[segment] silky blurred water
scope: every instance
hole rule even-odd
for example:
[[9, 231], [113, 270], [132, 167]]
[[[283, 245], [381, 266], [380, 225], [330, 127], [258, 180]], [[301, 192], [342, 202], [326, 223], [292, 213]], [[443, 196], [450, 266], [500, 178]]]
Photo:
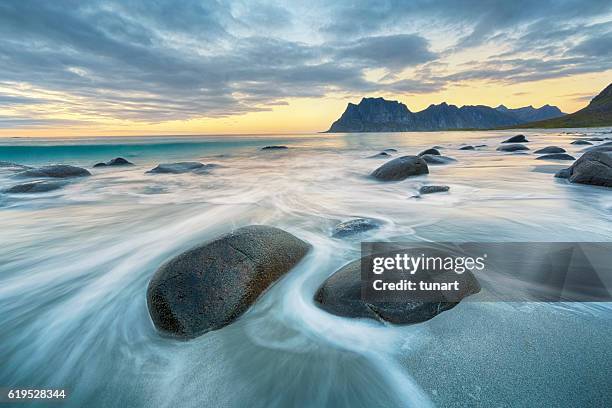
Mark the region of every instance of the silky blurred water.
[[[311, 299], [320, 284], [340, 266], [359, 257], [359, 240], [339, 240], [329, 237], [334, 224], [353, 217], [373, 217], [384, 221], [383, 227], [360, 238], [384, 241], [612, 241], [612, 189], [571, 184], [552, 175], [569, 163], [535, 160], [534, 149], [550, 145], [562, 146], [577, 158], [585, 147], [569, 144], [577, 138], [612, 137], [610, 129], [523, 131], [531, 141], [529, 154], [511, 154], [494, 151], [501, 141], [517, 132], [459, 132], [269, 136], [40, 139], [0, 139], [0, 159], [32, 166], [62, 163], [88, 167], [94, 176], [74, 180], [60, 190], [37, 194], [0, 194], [0, 387], [67, 388], [71, 397], [59, 405], [75, 407], [319, 407], [612, 406], [612, 316], [610, 304], [465, 302], [425, 323], [409, 326], [396, 326], [329, 315], [316, 307]], [[145, 294], [149, 279], [162, 262], [195, 245], [247, 224], [268, 224], [284, 229], [314, 245], [308, 256], [268, 291], [237, 322], [187, 343], [159, 337], [147, 314]], [[392, 183], [378, 183], [366, 176], [386, 160], [366, 158], [388, 147], [399, 150], [393, 156], [413, 154], [435, 145], [458, 162], [443, 166], [430, 166], [430, 174]], [[144, 173], [160, 162], [194, 160], [220, 165], [208, 174], [161, 175]], [[93, 169], [91, 165], [120, 155], [135, 163], [134, 167]], [[422, 184], [447, 184], [451, 192], [413, 198]], [[0, 168], [0, 190], [21, 182], [12, 171]], [[287, 144], [288, 151], [261, 151], [262, 145]], [[487, 144], [475, 151], [457, 150], [463, 144]]]

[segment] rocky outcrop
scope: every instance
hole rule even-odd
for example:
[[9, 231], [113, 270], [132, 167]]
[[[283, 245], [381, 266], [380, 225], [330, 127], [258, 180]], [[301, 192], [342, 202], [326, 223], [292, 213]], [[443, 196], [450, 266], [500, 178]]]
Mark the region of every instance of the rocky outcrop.
[[179, 162], [175, 163], [170, 163], [160, 164], [154, 168], [145, 173], [158, 174], [178, 174], [191, 172], [200, 174], [201, 173], [206, 173], [217, 165], [209, 164], [205, 164], [198, 162]]
[[285, 231], [267, 226], [253, 225], [238, 229], [231, 233], [189, 250], [168, 261], [157, 270], [149, 284], [147, 292], [147, 302], [149, 313], [156, 328], [165, 334], [185, 339], [196, 337], [209, 331], [219, 329], [231, 323], [243, 314], [269, 286], [295, 266], [308, 252], [310, 245]]
[[6, 193], [13, 194], [21, 194], [40, 193], [52, 191], [57, 190], [61, 188], [65, 185], [65, 182], [51, 181], [39, 181], [35, 182], [25, 183], [15, 185], [3, 191]]
[[560, 147], [556, 146], [547, 146], [547, 147], [537, 150], [533, 153], [540, 154], [549, 154], [560, 153], [564, 153], [567, 151], [566, 150]]
[[512, 152], [530, 150], [529, 148], [521, 144], [508, 144], [504, 145], [500, 145], [496, 150], [499, 151], [508, 152]]
[[554, 176], [560, 178], [565, 178], [574, 183], [586, 184], [599, 186], [612, 187], [612, 146], [600, 146], [592, 149], [586, 152], [575, 162], [568, 168], [560, 171]]
[[503, 143], [525, 143], [529, 142], [524, 135], [520, 134], [518, 135], [516, 135], [502, 142]]
[[118, 157], [106, 162], [97, 163], [93, 166], [94, 168], [98, 167], [117, 166], [130, 166], [134, 164], [125, 159], [121, 157]]
[[539, 160], [574, 160], [576, 159], [572, 156], [568, 154], [564, 153], [555, 153], [551, 154], [547, 154], [540, 156], [535, 159]]
[[332, 232], [332, 237], [337, 238], [344, 238], [354, 236], [378, 228], [382, 225], [382, 222], [378, 220], [370, 218], [358, 218], [342, 222], [335, 226]]
[[69, 165], [49, 165], [36, 168], [29, 169], [17, 174], [22, 177], [41, 178], [64, 178], [81, 177], [90, 176], [91, 174], [87, 169]]
[[428, 167], [426, 161], [420, 157], [416, 156], [403, 156], [385, 163], [374, 171], [370, 176], [382, 181], [398, 181], [403, 180], [409, 177], [429, 173]]
[[[339, 316], [355, 318], [369, 318], [381, 321], [399, 324], [409, 324], [422, 322], [431, 319], [440, 313], [456, 306], [458, 301], [447, 302], [443, 301], [429, 302], [417, 299], [408, 291], [402, 292], [403, 301], [385, 302], [367, 302], [362, 299], [362, 291], [361, 261], [357, 260], [344, 266], [324, 282], [315, 295], [315, 300], [320, 308], [328, 312]], [[480, 291], [480, 285], [471, 272], [467, 271], [460, 275], [451, 271], [446, 273], [454, 274], [453, 279], [460, 281], [460, 291], [454, 295], [456, 299], [460, 299]], [[432, 273], [428, 275], [423, 275], [419, 277], [425, 281], [433, 281], [441, 278], [443, 273]]]

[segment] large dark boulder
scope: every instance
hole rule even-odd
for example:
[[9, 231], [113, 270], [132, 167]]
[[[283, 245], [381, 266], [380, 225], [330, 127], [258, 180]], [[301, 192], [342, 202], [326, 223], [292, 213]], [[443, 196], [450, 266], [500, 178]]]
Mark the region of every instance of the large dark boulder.
[[515, 136], [514, 136], [502, 142], [503, 143], [525, 143], [529, 142], [524, 135], [520, 134]]
[[398, 181], [403, 180], [409, 177], [424, 174], [428, 174], [429, 172], [427, 164], [421, 157], [415, 156], [403, 156], [385, 163], [374, 171], [371, 176], [379, 180], [386, 181]]
[[308, 252], [310, 245], [285, 231], [269, 226], [253, 225], [237, 229], [233, 232], [180, 254], [163, 265], [157, 270], [149, 284], [147, 292], [147, 302], [150, 315], [154, 324], [162, 333], [184, 339], [193, 338], [212, 330], [219, 329], [231, 323], [244, 313], [268, 287], [297, 264]]
[[158, 174], [178, 174], [191, 172], [196, 173], [204, 173], [208, 172], [212, 168], [216, 166], [212, 164], [205, 164], [198, 162], [179, 162], [175, 163], [168, 163], [160, 164], [154, 168], [145, 173]]
[[4, 190], [5, 193], [14, 194], [20, 194], [39, 193], [53, 191], [62, 188], [66, 184], [65, 182], [51, 181], [35, 181], [37, 182], [24, 183], [16, 185]]
[[98, 163], [93, 166], [94, 168], [97, 167], [118, 166], [131, 166], [134, 164], [121, 157], [116, 157], [118, 158], [111, 159], [111, 160], [104, 163]]
[[530, 150], [529, 148], [521, 144], [506, 144], [508, 145], [503, 145], [499, 146], [496, 150], [499, 151], [508, 152], [512, 152]]
[[19, 172], [19, 176], [27, 177], [62, 178], [79, 177], [90, 176], [91, 174], [88, 170], [79, 167], [68, 165], [50, 165], [37, 168], [28, 169], [20, 173]]
[[574, 160], [576, 159], [572, 156], [568, 154], [564, 153], [555, 153], [551, 154], [547, 154], [540, 156], [535, 159], [539, 160]]
[[428, 164], [435, 165], [441, 165], [448, 164], [454, 162], [456, 162], [456, 159], [447, 156], [437, 155], [431, 155], [427, 154], [420, 157], [428, 163]]
[[358, 218], [342, 222], [335, 226], [332, 233], [332, 237], [337, 238], [343, 238], [352, 236], [356, 235], [378, 228], [382, 225], [382, 222], [378, 220], [370, 218]]
[[[403, 301], [385, 302], [366, 302], [362, 297], [361, 260], [357, 260], [345, 265], [324, 282], [315, 295], [315, 300], [322, 309], [339, 316], [355, 318], [367, 318], [399, 324], [408, 324], [421, 322], [431, 319], [440, 313], [457, 305], [458, 301], [437, 301], [431, 302], [415, 299], [409, 291], [402, 292]], [[453, 296], [459, 299], [480, 292], [480, 285], [471, 272], [466, 271], [462, 274], [456, 274], [451, 271], [446, 273], [454, 274], [453, 278], [460, 282], [460, 291]], [[441, 276], [432, 274], [429, 278], [422, 278], [428, 281], [436, 281]]]
[[599, 186], [612, 187], [612, 147], [604, 147], [599, 149], [595, 148], [584, 153], [577, 161], [573, 163], [571, 167], [562, 170], [555, 174], [555, 177], [568, 179], [570, 182], [575, 183], [595, 185]]
[[540, 154], [547, 154], [564, 153], [567, 151], [566, 150], [560, 147], [554, 146], [547, 146], [547, 147], [537, 150], [533, 153]]

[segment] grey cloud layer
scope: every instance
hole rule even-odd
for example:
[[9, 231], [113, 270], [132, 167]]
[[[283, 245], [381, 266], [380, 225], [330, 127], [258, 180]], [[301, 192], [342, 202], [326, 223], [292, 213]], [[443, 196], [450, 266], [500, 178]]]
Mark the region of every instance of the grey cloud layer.
[[[361, 94], [381, 92], [424, 93], [440, 89], [450, 82], [474, 78], [521, 82], [580, 72], [594, 72], [610, 69], [610, 29], [608, 24], [587, 24], [584, 19], [609, 16], [611, 9], [609, 1], [515, 2], [492, 5], [486, 0], [397, 2], [390, 1], [311, 4], [318, 13], [302, 14], [299, 3], [282, 7], [271, 2], [159, 1], [132, 0], [89, 2], [8, 0], [0, 3], [0, 86], [0, 106], [19, 107], [61, 104], [64, 109], [94, 118], [122, 118], [152, 122], [199, 117], [219, 117], [266, 109], [291, 97], [320, 96], [335, 92]], [[492, 41], [514, 41], [518, 45], [505, 55], [449, 72], [434, 72], [443, 52], [433, 52], [430, 39], [437, 22], [448, 29], [449, 23], [465, 34], [445, 54]], [[58, 91], [70, 96], [61, 102], [7, 92], [7, 84], [23, 83], [49, 92]], [[26, 126], [28, 118], [3, 116], [0, 112], [0, 127]], [[388, 74], [378, 82], [365, 74], [373, 68], [383, 69]], [[548, 53], [547, 59], [521, 56], [531, 44], [535, 52]], [[552, 39], [544, 44], [526, 39], [539, 33]], [[551, 17], [564, 21], [552, 27], [537, 23]], [[404, 69], [415, 70], [412, 79], [396, 79]], [[31, 118], [30, 124], [44, 124], [44, 120]]]

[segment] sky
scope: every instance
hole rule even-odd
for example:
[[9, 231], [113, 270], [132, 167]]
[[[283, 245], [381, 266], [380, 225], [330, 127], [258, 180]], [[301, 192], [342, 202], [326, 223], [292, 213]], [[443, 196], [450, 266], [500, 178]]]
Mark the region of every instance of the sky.
[[156, 0], [54, 1], [4, 0], [0, 2], [0, 136], [56, 136], [299, 133], [325, 131], [343, 112], [348, 102], [357, 103], [364, 96], [378, 96], [401, 101], [413, 112], [444, 101], [458, 105], [505, 105], [509, 107], [555, 105], [569, 113], [578, 110], [612, 81], [612, 2], [608, 0], [516, 0], [508, 1], [474, 0], [277, 1], [241, 0], [234, 1]]

